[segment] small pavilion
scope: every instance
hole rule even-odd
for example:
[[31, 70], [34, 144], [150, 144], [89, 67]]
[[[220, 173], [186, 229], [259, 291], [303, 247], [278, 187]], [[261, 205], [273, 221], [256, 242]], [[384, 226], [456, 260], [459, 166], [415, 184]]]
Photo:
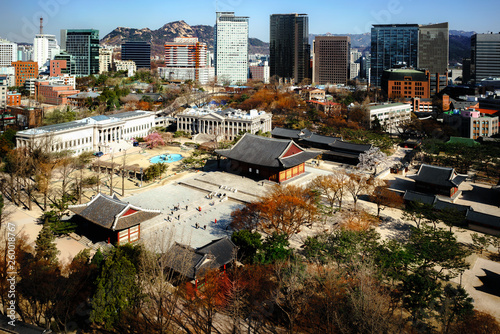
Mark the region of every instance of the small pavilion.
[[100, 193], [93, 197], [91, 201], [85, 204], [75, 205], [70, 206], [67, 208], [78, 216], [91, 223], [89, 231], [94, 235], [97, 235], [100, 239], [105, 240], [109, 243], [120, 244], [137, 241], [140, 239], [141, 229], [141, 223], [160, 215], [161, 211], [144, 209], [122, 201], [115, 196], [111, 197]]

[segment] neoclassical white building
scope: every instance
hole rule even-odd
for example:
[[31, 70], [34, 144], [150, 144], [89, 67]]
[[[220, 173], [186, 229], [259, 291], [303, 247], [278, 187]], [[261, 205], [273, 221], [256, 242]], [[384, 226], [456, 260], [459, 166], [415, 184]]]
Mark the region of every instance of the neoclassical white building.
[[108, 152], [111, 144], [120, 142], [120, 140], [127, 141], [137, 137], [143, 137], [147, 135], [155, 125], [155, 116], [153, 112], [137, 110], [107, 116], [103, 115], [89, 117], [84, 119], [65, 123], [40, 127], [17, 132], [16, 137], [16, 141], [17, 147], [25, 147], [36, 144], [41, 145], [48, 145], [47, 149], [53, 152], [57, 152], [65, 150], [72, 150], [75, 156], [86, 151], [99, 151]]
[[264, 111], [252, 110], [248, 112], [240, 110], [236, 110], [231, 108], [225, 109], [212, 109], [204, 108], [202, 109], [188, 109], [176, 115], [177, 125], [177, 130], [186, 132], [192, 134], [203, 134], [216, 135], [222, 139], [232, 140], [242, 132], [248, 132], [254, 134], [260, 130], [262, 132], [270, 132], [272, 129], [272, 114]]

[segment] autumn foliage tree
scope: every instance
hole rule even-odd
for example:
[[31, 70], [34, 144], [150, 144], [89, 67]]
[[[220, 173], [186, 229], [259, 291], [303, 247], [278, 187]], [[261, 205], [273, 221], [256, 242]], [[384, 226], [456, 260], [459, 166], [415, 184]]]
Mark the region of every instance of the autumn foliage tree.
[[272, 190], [262, 197], [259, 201], [248, 204], [243, 208], [232, 214], [232, 225], [235, 229], [243, 227], [252, 230], [252, 227], [256, 226], [264, 231], [269, 233], [273, 232], [284, 233], [289, 238], [294, 234], [299, 232], [302, 226], [307, 223], [312, 223], [318, 214], [317, 205], [318, 197], [316, 192], [310, 189], [292, 185], [276, 185]]

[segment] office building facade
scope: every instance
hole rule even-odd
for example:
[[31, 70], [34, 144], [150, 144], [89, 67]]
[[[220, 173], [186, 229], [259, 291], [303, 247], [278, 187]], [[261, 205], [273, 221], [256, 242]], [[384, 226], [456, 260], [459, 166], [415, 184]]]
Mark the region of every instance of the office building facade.
[[471, 78], [475, 83], [479, 83], [483, 79], [491, 77], [500, 77], [500, 33], [495, 34], [491, 33], [492, 34], [474, 34], [471, 38]]
[[53, 60], [56, 55], [60, 53], [60, 48], [57, 42], [55, 35], [37, 34], [34, 39], [33, 46], [33, 61], [37, 62], [39, 67], [39, 72], [47, 70], [49, 66], [50, 60]]
[[389, 99], [404, 98], [412, 98], [416, 97], [426, 99], [431, 97], [430, 88], [431, 83], [429, 71], [403, 68], [405, 69], [388, 69], [383, 72], [381, 80], [381, 87], [387, 94]]
[[284, 79], [293, 79], [294, 83], [299, 83], [305, 78], [311, 78], [310, 51], [308, 23], [308, 18], [307, 14], [273, 14], [270, 18], [270, 77], [277, 76]]
[[216, 18], [214, 47], [215, 51], [214, 57], [215, 69], [215, 74], [219, 82], [233, 84], [243, 84], [247, 82], [248, 76], [248, 33], [249, 21], [248, 17], [243, 17], [235, 16], [233, 12], [216, 12]]
[[443, 23], [426, 25], [421, 25], [419, 28], [419, 36], [418, 69], [429, 70], [431, 81], [431, 95], [438, 93], [447, 86], [448, 76], [449, 42], [449, 33], [448, 22]]
[[15, 85], [19, 87], [24, 85], [27, 79], [36, 79], [38, 76], [38, 64], [35, 62], [29, 62], [17, 61], [12, 63], [12, 65], [15, 69]]
[[[71, 74], [81, 77], [99, 73], [99, 31], [92, 29], [69, 29], [67, 30], [61, 30], [61, 49], [65, 50], [67, 54], [71, 55], [71, 60], [74, 62], [70, 67], [72, 71]], [[56, 57], [54, 59], [60, 59], [62, 58]], [[74, 63], [74, 69], [72, 68]]]
[[313, 42], [313, 73], [312, 80], [314, 83], [322, 85], [327, 84], [341, 84], [346, 85], [348, 80], [350, 79], [350, 70], [349, 66], [350, 60], [350, 37], [346, 36], [316, 36]]
[[419, 28], [418, 24], [409, 24], [387, 25], [374, 25], [371, 30], [371, 84], [380, 88], [382, 74], [385, 69], [404, 66], [416, 68], [418, 65], [418, 50]]
[[18, 60], [17, 54], [18, 52], [17, 44], [15, 43], [10, 42], [6, 40], [0, 39], [0, 67], [7, 67], [12, 66], [12, 63]]
[[213, 78], [214, 69], [209, 67], [210, 60], [206, 43], [199, 42], [198, 38], [188, 37], [179, 37], [174, 39], [174, 42], [168, 42], [164, 44], [165, 52], [165, 66], [161, 71], [163, 78], [170, 81], [182, 81], [191, 80], [196, 81], [203, 85], [208, 83]]
[[147, 69], [151, 69], [151, 44], [146, 41], [127, 41], [121, 45], [121, 60], [128, 61], [134, 61], [138, 70], [142, 68]]

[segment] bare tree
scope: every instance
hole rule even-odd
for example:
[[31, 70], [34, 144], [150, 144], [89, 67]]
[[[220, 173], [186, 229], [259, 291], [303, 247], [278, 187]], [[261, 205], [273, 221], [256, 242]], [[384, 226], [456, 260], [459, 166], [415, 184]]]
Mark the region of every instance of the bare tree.
[[347, 192], [352, 196], [354, 202], [354, 206], [356, 209], [357, 205], [358, 196], [365, 192], [367, 192], [370, 188], [372, 179], [364, 175], [356, 173], [351, 173], [353, 174], [349, 174], [349, 179], [346, 185]]

